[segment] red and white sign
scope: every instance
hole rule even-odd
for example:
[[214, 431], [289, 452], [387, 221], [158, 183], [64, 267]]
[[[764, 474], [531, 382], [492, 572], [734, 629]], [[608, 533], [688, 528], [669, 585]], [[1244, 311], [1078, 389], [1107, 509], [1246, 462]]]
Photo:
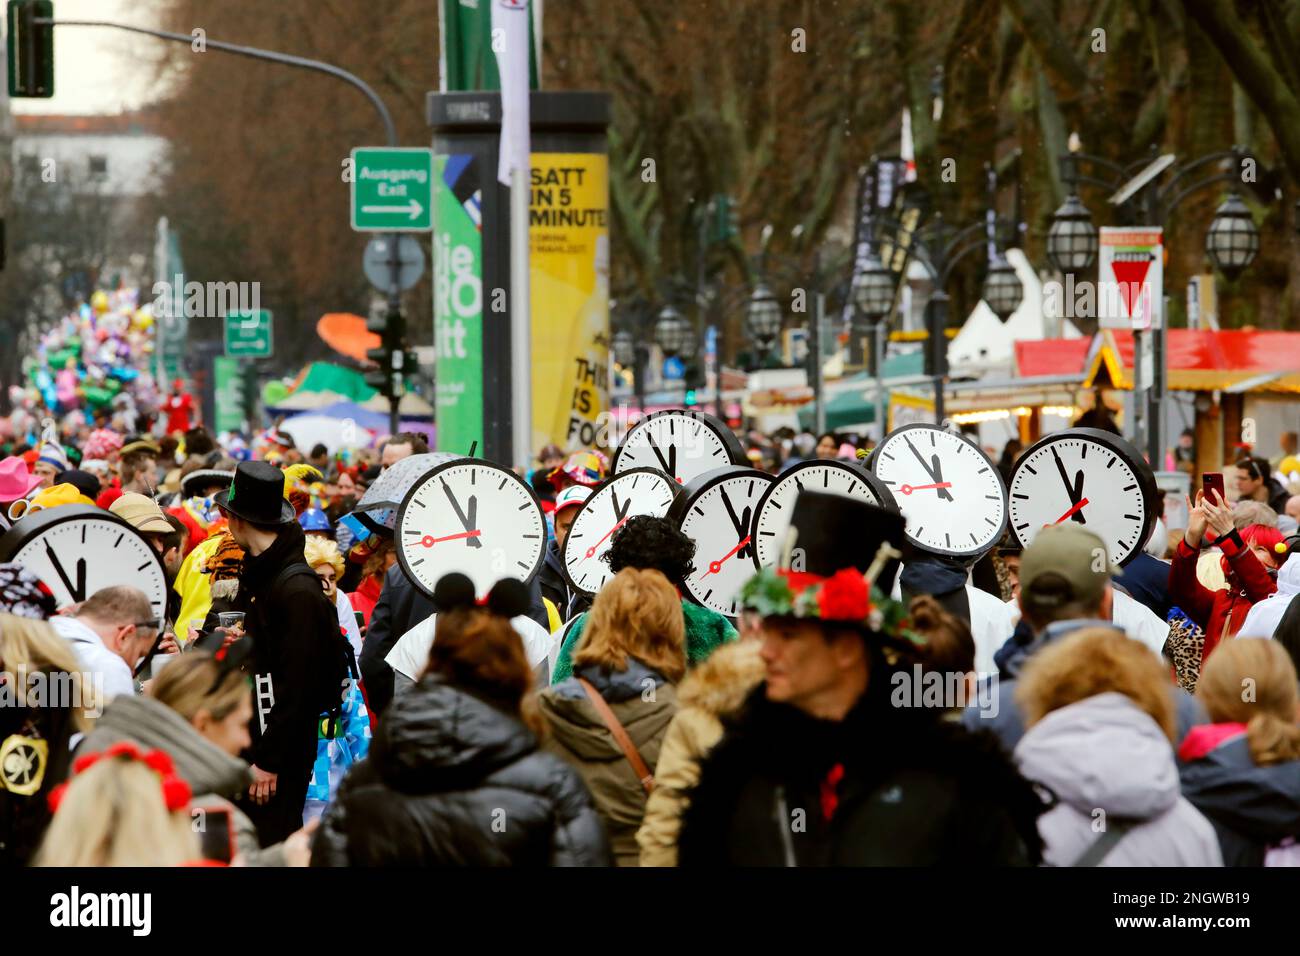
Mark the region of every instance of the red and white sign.
[[1158, 227], [1101, 227], [1099, 241], [1099, 279], [1097, 293], [1097, 311], [1100, 327], [1145, 330], [1162, 325], [1163, 289], [1163, 244], [1162, 229]]

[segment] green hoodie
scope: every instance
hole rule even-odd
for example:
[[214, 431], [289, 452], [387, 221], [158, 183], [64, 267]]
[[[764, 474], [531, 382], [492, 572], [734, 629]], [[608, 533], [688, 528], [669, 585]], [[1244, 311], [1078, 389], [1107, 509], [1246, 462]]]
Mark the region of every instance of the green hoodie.
[[[688, 667], [701, 663], [720, 645], [737, 639], [738, 633], [727, 618], [711, 610], [684, 600], [682, 606], [684, 619], [686, 654]], [[559, 653], [551, 678], [551, 683], [556, 684], [572, 676], [572, 655], [580, 640], [588, 612], [583, 612], [573, 621]]]

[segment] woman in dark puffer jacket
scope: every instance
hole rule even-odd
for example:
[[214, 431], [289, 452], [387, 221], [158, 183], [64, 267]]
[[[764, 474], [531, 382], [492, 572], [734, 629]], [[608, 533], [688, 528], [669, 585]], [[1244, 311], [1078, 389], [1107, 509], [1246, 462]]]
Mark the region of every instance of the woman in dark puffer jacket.
[[312, 856], [312, 866], [607, 866], [611, 863], [607, 838], [581, 779], [562, 759], [540, 751], [535, 729], [541, 726], [528, 698], [534, 678], [519, 637], [509, 623], [510, 602], [501, 600], [502, 583], [494, 588], [487, 609], [473, 606], [473, 586], [458, 574], [467, 589], [467, 601], [449, 602], [445, 579], [439, 583], [439, 613], [428, 668], [419, 683], [385, 710], [368, 759], [350, 771], [320, 826]]

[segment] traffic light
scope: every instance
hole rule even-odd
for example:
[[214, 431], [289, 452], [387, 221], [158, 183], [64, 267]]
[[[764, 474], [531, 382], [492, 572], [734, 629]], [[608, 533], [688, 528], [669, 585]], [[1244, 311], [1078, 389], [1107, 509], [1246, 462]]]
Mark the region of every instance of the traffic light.
[[54, 96], [54, 81], [53, 26], [49, 24], [37, 24], [36, 19], [53, 20], [53, 0], [9, 0], [7, 12], [8, 16], [8, 89], [10, 98], [48, 98]]
[[716, 243], [727, 243], [739, 235], [738, 213], [734, 201], [730, 196], [723, 194], [718, 194], [713, 197], [712, 203], [711, 242]]
[[367, 321], [367, 329], [380, 335], [382, 344], [376, 348], [368, 349], [366, 355], [377, 367], [365, 373], [366, 383], [387, 397], [400, 397], [404, 390], [404, 375], [415, 367], [414, 353], [404, 350], [405, 322], [401, 313], [390, 313], [384, 316], [372, 318]]
[[687, 389], [685, 395], [685, 407], [691, 407], [697, 405], [697, 393], [696, 389], [692, 387]]

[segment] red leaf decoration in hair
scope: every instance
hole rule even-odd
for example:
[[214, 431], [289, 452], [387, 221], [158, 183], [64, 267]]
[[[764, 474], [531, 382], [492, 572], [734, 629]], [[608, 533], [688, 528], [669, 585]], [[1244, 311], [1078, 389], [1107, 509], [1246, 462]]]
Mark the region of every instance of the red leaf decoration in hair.
[[55, 787], [48, 793], [47, 798], [48, 805], [52, 814], [57, 812], [60, 804], [68, 788], [68, 783], [64, 782]]
[[105, 755], [102, 753], [91, 753], [82, 755], [75, 760], [73, 766], [73, 773], [78, 774], [83, 773], [101, 759]]
[[188, 806], [191, 796], [191, 788], [184, 780], [175, 776], [170, 776], [162, 781], [163, 796], [168, 810], [174, 812], [184, 809]]
[[864, 621], [871, 610], [869, 588], [865, 578], [853, 568], [841, 569], [825, 581], [817, 596], [822, 620]]
[[159, 750], [153, 750], [143, 757], [143, 762], [164, 777], [170, 776], [174, 774], [174, 765], [171, 758], [165, 751]]
[[136, 760], [141, 760], [143, 756], [139, 748], [133, 743], [129, 741], [121, 741], [110, 746], [103, 752], [103, 756], [116, 758], [114, 757], [126, 756]]

